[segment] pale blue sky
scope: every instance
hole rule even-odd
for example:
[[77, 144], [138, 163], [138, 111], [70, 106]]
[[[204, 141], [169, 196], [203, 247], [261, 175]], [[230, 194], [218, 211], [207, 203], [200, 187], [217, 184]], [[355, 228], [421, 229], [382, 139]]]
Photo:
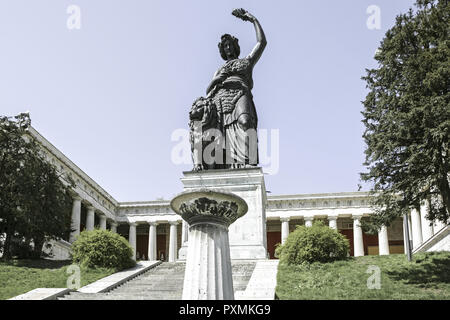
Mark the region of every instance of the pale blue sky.
[[[274, 194], [314, 193], [356, 191], [364, 157], [363, 128], [360, 111], [367, 91], [361, 77], [365, 68], [376, 66], [373, 55], [386, 31], [393, 25], [395, 16], [413, 5], [413, 0], [278, 1], [134, 0], [35, 0], [0, 0], [0, 115], [14, 115], [29, 109], [35, 128], [114, 197], [120, 201], [143, 201], [163, 197], [167, 199], [182, 191], [181, 176], [191, 165], [177, 165], [171, 162], [171, 150], [177, 144], [171, 141], [171, 133], [178, 128], [187, 129], [188, 112], [194, 99], [203, 94], [216, 69], [223, 64], [216, 46], [222, 33], [230, 33], [239, 38], [241, 56], [249, 53], [256, 42], [253, 25], [237, 19], [230, 14], [233, 8], [245, 7], [259, 19], [267, 36], [268, 46], [254, 70], [254, 99], [261, 129], [280, 129], [280, 166], [277, 174], [266, 176], [266, 187]], [[81, 30], [70, 30], [66, 27], [67, 7], [73, 3], [81, 8]], [[369, 30], [365, 24], [369, 16], [365, 11], [369, 5], [378, 5], [381, 11], [381, 30]]]

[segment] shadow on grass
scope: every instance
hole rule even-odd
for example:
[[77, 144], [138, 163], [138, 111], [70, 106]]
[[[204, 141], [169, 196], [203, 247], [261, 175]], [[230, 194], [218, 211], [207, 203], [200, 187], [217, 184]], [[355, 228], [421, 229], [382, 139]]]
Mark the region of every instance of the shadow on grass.
[[425, 286], [437, 283], [450, 283], [450, 253], [445, 255], [435, 252], [437, 253], [427, 253], [427, 255], [420, 255], [415, 258], [415, 260], [395, 270], [387, 271], [388, 275], [395, 280], [402, 280], [407, 283], [412, 284], [416, 284]]
[[21, 267], [41, 269], [58, 269], [65, 266], [70, 265], [72, 262], [69, 260], [57, 261], [53, 260], [41, 259], [34, 259], [36, 260], [28, 259], [14, 259], [12, 260], [0, 260], [0, 264], [4, 265]]

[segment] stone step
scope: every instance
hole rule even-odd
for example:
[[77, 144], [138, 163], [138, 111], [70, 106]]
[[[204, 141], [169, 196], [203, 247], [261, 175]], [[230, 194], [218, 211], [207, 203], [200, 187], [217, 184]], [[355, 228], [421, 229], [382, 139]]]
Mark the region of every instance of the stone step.
[[58, 300], [181, 300], [182, 295], [181, 294], [177, 295], [170, 295], [166, 294], [160, 295], [118, 295], [104, 296], [100, 296], [96, 294], [91, 295], [93, 296], [87, 297], [75, 297], [69, 296]]
[[[178, 262], [172, 263], [164, 262], [159, 265], [121, 285], [106, 293], [87, 293], [73, 292], [59, 299], [62, 300], [180, 300], [182, 296], [185, 269], [186, 265], [184, 262]], [[233, 286], [235, 291], [245, 291], [256, 265], [255, 261], [238, 261], [232, 262]]]

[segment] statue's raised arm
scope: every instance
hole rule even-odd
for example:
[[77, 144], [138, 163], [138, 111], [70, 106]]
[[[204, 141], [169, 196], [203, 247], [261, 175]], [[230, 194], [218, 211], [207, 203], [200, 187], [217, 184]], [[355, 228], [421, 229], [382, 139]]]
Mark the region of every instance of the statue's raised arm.
[[262, 54], [267, 44], [267, 41], [263, 30], [257, 18], [247, 11], [241, 8], [233, 10], [232, 14], [238, 18], [242, 19], [244, 21], [248, 21], [252, 22], [255, 28], [256, 33], [257, 43], [250, 54], [246, 57], [251, 61], [253, 65], [258, 61]]
[[[206, 90], [206, 97], [197, 99], [193, 104], [190, 114], [191, 142], [194, 164], [194, 170], [215, 169], [230, 169], [257, 166], [259, 162], [258, 151], [257, 127], [258, 119], [252, 93], [253, 83], [253, 67], [262, 55], [267, 43], [262, 27], [254, 16], [243, 9], [236, 9], [231, 13], [236, 17], [253, 23], [256, 33], [257, 43], [250, 54], [244, 58], [239, 58], [240, 48], [238, 39], [230, 34], [223, 34], [218, 45], [219, 52], [225, 63], [215, 73]], [[203, 155], [214, 138], [214, 155], [204, 161], [197, 155]]]

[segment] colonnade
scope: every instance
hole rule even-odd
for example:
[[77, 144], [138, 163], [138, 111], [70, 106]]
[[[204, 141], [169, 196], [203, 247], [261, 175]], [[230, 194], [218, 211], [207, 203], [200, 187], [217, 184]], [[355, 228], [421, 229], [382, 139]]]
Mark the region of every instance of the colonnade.
[[[77, 195], [73, 197], [72, 213], [71, 220], [72, 218], [71, 228], [73, 231], [71, 232], [69, 242], [73, 243], [79, 235], [81, 230], [81, 208], [82, 198]], [[87, 206], [86, 223], [86, 231], [94, 230], [95, 218], [95, 213], [99, 214], [99, 225], [100, 229], [107, 230], [107, 216], [97, 211], [92, 205], [88, 204]], [[149, 260], [156, 260], [160, 258], [157, 255], [157, 229], [158, 222], [151, 221], [149, 222], [144, 222], [149, 224], [149, 232], [148, 255]], [[177, 259], [177, 229], [178, 221], [169, 221], [170, 227], [169, 249], [168, 260], [170, 262], [175, 262]], [[138, 223], [134, 222], [129, 222], [129, 243], [133, 250], [133, 259], [136, 259], [136, 237], [137, 235], [136, 230]], [[117, 232], [118, 223], [114, 221], [110, 221], [110, 230], [113, 232]]]
[[[73, 230], [70, 234], [69, 242], [73, 243], [79, 235], [81, 230], [81, 208], [82, 198], [77, 195], [73, 197], [72, 211], [71, 220], [71, 229]], [[88, 204], [87, 206], [86, 223], [86, 231], [94, 230], [95, 218], [96, 209], [92, 205]], [[99, 225], [100, 229], [106, 230], [107, 226], [107, 219], [106, 215], [99, 211], [97, 211], [99, 218]], [[117, 223], [113, 221], [110, 221], [111, 231], [116, 232], [117, 230]]]
[[[157, 255], [157, 225], [161, 222], [151, 221], [143, 222], [148, 224], [149, 228], [148, 247], [148, 253], [147, 251], [148, 260], [158, 260], [159, 258]], [[177, 233], [177, 229], [178, 221], [169, 221], [170, 229], [169, 239], [169, 243], [168, 262], [175, 262], [178, 258], [177, 254], [178, 248]], [[129, 242], [133, 250], [133, 259], [136, 260], [136, 237], [137, 235], [136, 230], [138, 223], [134, 222], [129, 222]]]
[[[427, 203], [423, 202], [419, 208], [413, 208], [410, 213], [409, 220], [410, 218], [410, 237], [412, 241], [413, 250], [417, 248], [447, 225], [439, 221], [432, 222], [426, 219], [428, 211]], [[356, 214], [351, 216], [353, 220], [353, 242], [354, 256], [364, 256], [363, 232], [361, 226], [362, 214]], [[73, 197], [71, 231], [69, 242], [73, 242], [80, 235], [81, 213], [81, 208], [82, 198], [77, 195]], [[158, 260], [157, 253], [157, 225], [162, 222], [150, 221], [144, 221], [149, 225], [148, 252], [148, 260]], [[95, 214], [99, 214], [99, 225], [100, 229], [107, 229], [107, 216], [88, 203], [87, 205], [86, 224], [86, 230], [94, 230]], [[169, 221], [170, 227], [168, 261], [173, 262], [177, 260], [178, 245], [177, 240], [177, 226], [180, 221]], [[378, 246], [380, 255], [389, 255], [389, 242], [387, 229], [384, 225], [378, 232]], [[133, 256], [136, 260], [136, 222], [129, 222], [129, 242], [133, 250]], [[280, 217], [281, 227], [281, 243], [285, 242], [289, 233], [289, 223], [292, 217]], [[327, 215], [327, 219], [330, 228], [337, 230], [337, 215]], [[314, 216], [305, 216], [303, 218], [306, 227], [311, 227], [314, 220]], [[185, 245], [188, 235], [186, 226], [183, 223], [182, 234], [182, 244]], [[110, 219], [109, 223], [111, 232], [117, 232], [118, 223]]]

